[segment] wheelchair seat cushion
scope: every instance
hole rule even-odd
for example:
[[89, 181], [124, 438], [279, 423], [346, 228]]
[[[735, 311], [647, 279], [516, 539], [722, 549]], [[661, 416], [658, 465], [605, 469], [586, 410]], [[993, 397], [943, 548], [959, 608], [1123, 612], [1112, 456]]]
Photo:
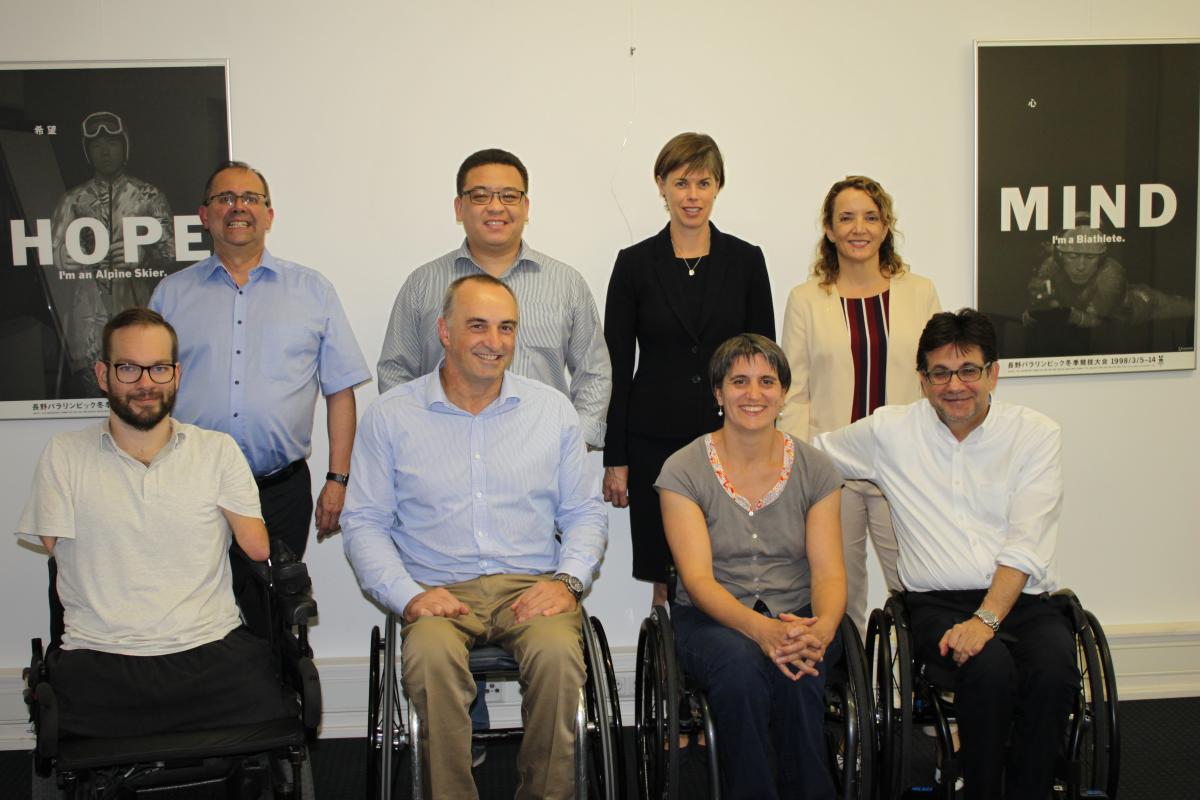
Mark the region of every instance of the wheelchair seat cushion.
[[303, 745], [305, 741], [304, 727], [296, 717], [287, 718], [200, 731], [129, 737], [98, 739], [64, 738], [59, 743], [59, 755], [57, 765], [60, 770], [92, 769], [117, 764], [180, 760], [189, 758], [233, 756]]

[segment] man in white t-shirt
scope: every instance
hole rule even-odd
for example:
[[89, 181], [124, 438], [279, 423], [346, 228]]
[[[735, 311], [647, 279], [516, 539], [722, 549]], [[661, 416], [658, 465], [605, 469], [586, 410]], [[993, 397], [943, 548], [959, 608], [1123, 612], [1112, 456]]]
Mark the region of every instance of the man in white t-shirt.
[[288, 714], [267, 643], [244, 628], [231, 589], [228, 551], [233, 538], [254, 561], [268, 557], [268, 538], [260, 512], [257, 488], [244, 457], [230, 436], [174, 421], [170, 415], [179, 381], [178, 346], [174, 330], [154, 311], [136, 307], [116, 314], [103, 329], [102, 357], [95, 365], [96, 381], [111, 403], [108, 420], [82, 430], [54, 435], [38, 462], [29, 499], [16, 533], [43, 544], [57, 561], [57, 590], [65, 612], [62, 645], [47, 654], [50, 680], [58, 699], [60, 727], [64, 732], [84, 736], [128, 736], [200, 729], [279, 718]]

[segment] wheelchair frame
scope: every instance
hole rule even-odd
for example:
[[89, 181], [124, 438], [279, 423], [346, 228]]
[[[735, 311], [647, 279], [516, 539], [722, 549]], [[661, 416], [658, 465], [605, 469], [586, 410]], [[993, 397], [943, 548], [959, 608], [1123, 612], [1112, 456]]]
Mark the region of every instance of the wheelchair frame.
[[[680, 796], [679, 739], [684, 732], [693, 738], [702, 731], [707, 743], [707, 770], [711, 799], [718, 800], [721, 796], [718, 729], [704, 692], [679, 668], [671, 622], [666, 607], [656, 606], [642, 624], [639, 636], [636, 666], [635, 725], [639, 796], [645, 800], [656, 798], [672, 800]], [[871, 800], [874, 780], [874, 727], [870, 684], [861, 639], [854, 624], [844, 617], [839, 627], [844, 653], [839, 663], [832, 665], [825, 692], [825, 726], [830, 768], [839, 797], [845, 800]]]
[[[874, 665], [877, 736], [880, 759], [880, 798], [900, 798], [911, 786], [909, 771], [912, 749], [912, 729], [915, 724], [933, 725], [941, 764], [941, 782], [930, 790], [950, 800], [955, 797], [954, 784], [961, 775], [961, 766], [955, 754], [951, 727], [955, 711], [948, 691], [934, 682], [912, 652], [912, 635], [902, 598], [892, 594], [882, 609], [873, 610], [868, 623], [867, 659]], [[1053, 789], [1053, 797], [1073, 800], [1086, 797], [1115, 799], [1119, 780], [1120, 751], [1116, 675], [1106, 637], [1096, 617], [1084, 608], [1074, 593], [1067, 589], [1053, 593], [1067, 601], [1074, 629], [1076, 660], [1082, 683], [1070, 717], [1063, 754], [1059, 757]]]
[[[320, 683], [307, 636], [308, 620], [317, 614], [306, 566], [281, 550], [272, 554], [278, 563], [247, 562], [271, 610], [271, 650], [281, 659], [281, 678], [296, 692], [301, 716], [211, 730], [104, 739], [59, 739], [57, 701], [49, 676], [40, 637], [33, 640], [31, 666], [22, 672], [26, 685], [23, 695], [37, 739], [33, 757], [32, 791], [35, 798], [127, 797], [142, 789], [224, 783], [227, 796], [246, 797], [247, 792], [274, 797], [311, 798], [315, 795], [306, 746], [307, 738], [315, 733], [321, 717]], [[55, 589], [56, 563], [49, 559], [52, 647], [57, 647], [61, 631], [61, 607]], [[238, 548], [230, 557], [245, 557]]]
[[[576, 743], [575, 762], [577, 796], [615, 800], [625, 797], [625, 774], [618, 689], [610, 651], [602, 624], [580, 607], [581, 628], [586, 674], [575, 716]], [[369, 672], [367, 800], [392, 800], [399, 769], [399, 756], [406, 748], [409, 752], [413, 798], [423, 797], [420, 734], [422, 721], [409, 703], [407, 730], [397, 701], [402, 695], [397, 668], [397, 640], [396, 615], [388, 613], [382, 634], [377, 625], [371, 630]], [[504, 677], [509, 680], [518, 677], [518, 663], [498, 646], [482, 645], [469, 650], [469, 667], [474, 678]], [[472, 732], [473, 742], [520, 737], [524, 728], [516, 727]]]

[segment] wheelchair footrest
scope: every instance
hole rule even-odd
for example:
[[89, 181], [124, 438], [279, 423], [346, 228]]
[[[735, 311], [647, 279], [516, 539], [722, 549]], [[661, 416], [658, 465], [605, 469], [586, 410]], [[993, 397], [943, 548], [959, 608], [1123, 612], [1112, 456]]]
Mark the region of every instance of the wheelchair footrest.
[[86, 739], [63, 738], [59, 743], [57, 766], [59, 770], [92, 769], [120, 764], [179, 760], [200, 757], [220, 757], [241, 755], [292, 746], [302, 746], [305, 742], [305, 730], [297, 718], [276, 720], [193, 732], [169, 733], [150, 736]]

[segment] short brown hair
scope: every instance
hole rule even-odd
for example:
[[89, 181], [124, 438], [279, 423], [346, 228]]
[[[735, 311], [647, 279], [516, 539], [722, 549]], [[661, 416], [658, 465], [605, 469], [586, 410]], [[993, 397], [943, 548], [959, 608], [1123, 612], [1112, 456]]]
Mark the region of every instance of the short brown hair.
[[725, 175], [722, 155], [715, 141], [707, 134], [692, 132], [685, 132], [672, 137], [661, 149], [654, 165], [654, 178], [665, 180], [670, 173], [685, 166], [689, 172], [707, 169], [716, 181], [719, 189], [725, 185]]
[[102, 332], [102, 360], [109, 361], [111, 356], [111, 339], [115, 331], [129, 327], [143, 326], [150, 327], [156, 326], [165, 328], [169, 334], [171, 341], [171, 362], [178, 362], [178, 338], [175, 330], [157, 311], [144, 307], [130, 307], [118, 313], [109, 319]]
[[790, 366], [787, 357], [779, 346], [772, 340], [760, 334], [744, 333], [731, 337], [719, 346], [710, 360], [709, 375], [711, 386], [714, 391], [721, 388], [724, 380], [736, 361], [740, 359], [752, 360], [757, 355], [761, 355], [775, 372], [785, 393], [790, 389], [791, 381]]
[[896, 220], [892, 198], [878, 182], [866, 176], [852, 175], [834, 184], [828, 192], [823, 202], [821, 214], [822, 234], [818, 244], [816, 258], [812, 270], [813, 275], [820, 278], [820, 285], [828, 290], [836, 282], [839, 272], [839, 265], [836, 245], [828, 239], [824, 231], [833, 227], [833, 211], [836, 197], [845, 189], [857, 189], [867, 194], [879, 209], [882, 222], [887, 228], [887, 234], [879, 250], [881, 273], [888, 278], [901, 274], [905, 269], [905, 265], [895, 248]]

